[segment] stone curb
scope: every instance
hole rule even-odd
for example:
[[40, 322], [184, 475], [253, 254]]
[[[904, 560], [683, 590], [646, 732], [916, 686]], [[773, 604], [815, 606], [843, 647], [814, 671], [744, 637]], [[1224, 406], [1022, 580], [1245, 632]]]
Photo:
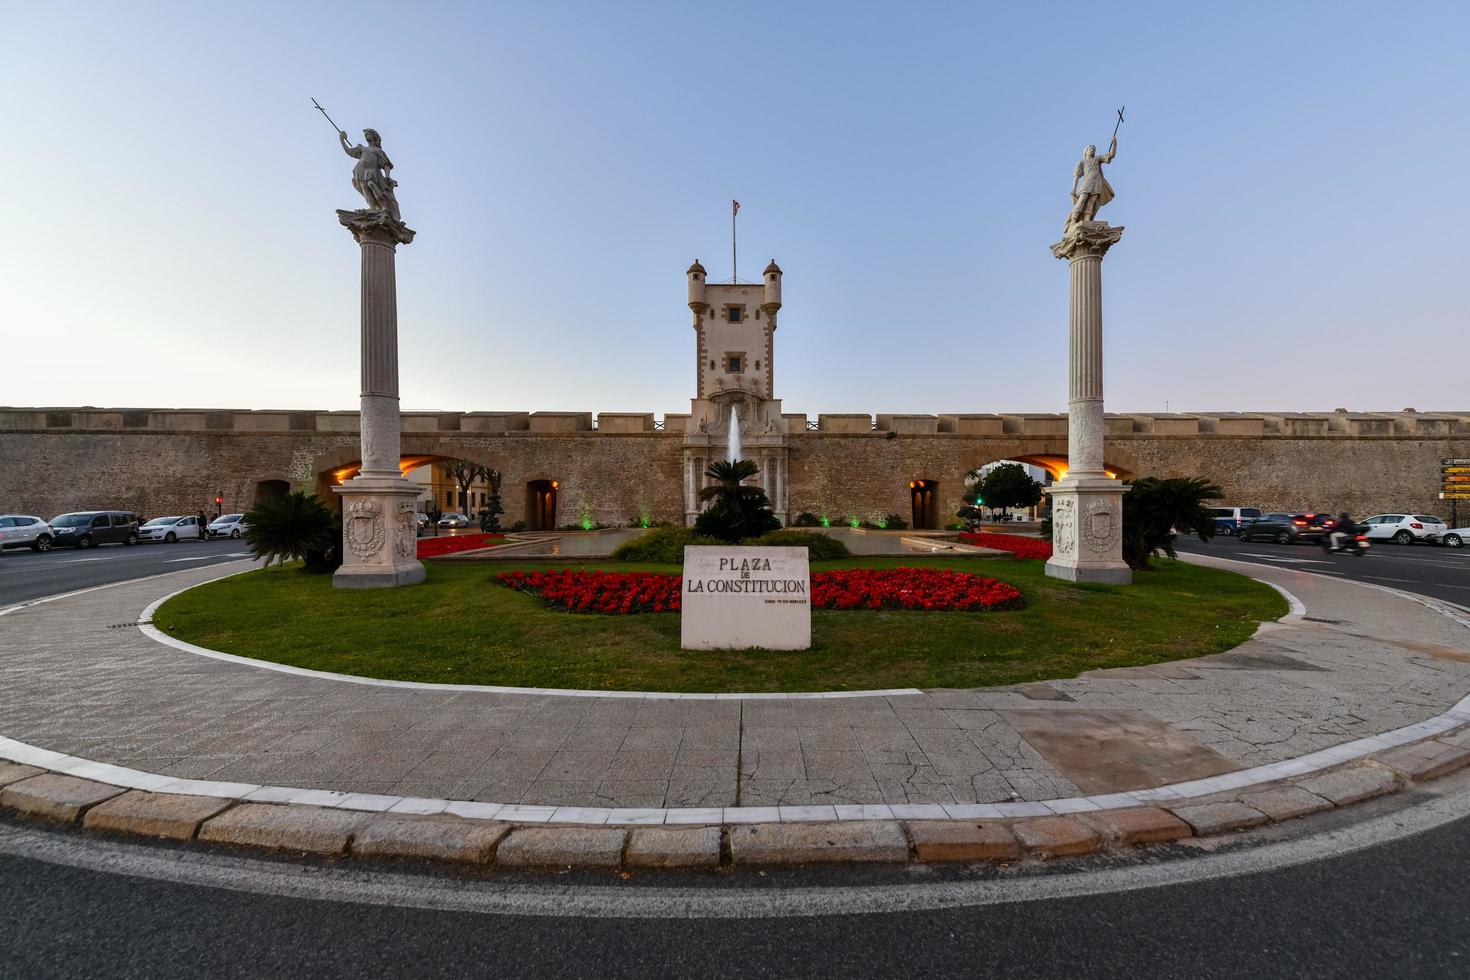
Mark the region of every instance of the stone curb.
[[249, 801], [223, 792], [215, 796], [147, 791], [0, 760], [0, 810], [93, 831], [337, 857], [426, 860], [494, 868], [617, 870], [690, 869], [715, 870], [841, 863], [1005, 862], [1065, 857], [1198, 837], [1218, 836], [1349, 805], [1436, 779], [1470, 765], [1469, 724], [1451, 732], [1386, 749], [1329, 770], [1202, 795], [1160, 800], [1154, 805], [1002, 819], [852, 820], [720, 824], [717, 809], [704, 824], [687, 826], [534, 824], [474, 815], [475, 804], [448, 804], [451, 812], [377, 812], [298, 803]]

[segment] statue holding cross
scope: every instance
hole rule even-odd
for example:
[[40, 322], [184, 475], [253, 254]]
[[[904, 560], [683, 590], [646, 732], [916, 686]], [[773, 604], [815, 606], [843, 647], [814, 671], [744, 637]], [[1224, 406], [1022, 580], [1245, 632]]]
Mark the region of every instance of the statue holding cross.
[[1071, 195], [1073, 206], [1067, 222], [1067, 227], [1081, 221], [1094, 221], [1098, 210], [1112, 200], [1115, 195], [1102, 170], [1103, 164], [1111, 163], [1115, 157], [1117, 147], [1116, 132], [1123, 119], [1123, 108], [1118, 110], [1118, 119], [1107, 153], [1098, 156], [1095, 145], [1088, 145], [1074, 172], [1074, 182]]

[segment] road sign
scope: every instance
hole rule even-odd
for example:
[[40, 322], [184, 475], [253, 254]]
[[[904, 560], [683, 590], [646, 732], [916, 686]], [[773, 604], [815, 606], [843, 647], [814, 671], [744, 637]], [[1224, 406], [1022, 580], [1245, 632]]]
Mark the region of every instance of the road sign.
[[1470, 474], [1470, 466], [1465, 467], [1451, 466], [1442, 466], [1442, 473], [1449, 474]]
[[1441, 466], [1470, 466], [1470, 459], [1462, 458], [1441, 458]]
[[1440, 494], [1440, 499], [1455, 500], [1463, 499], [1470, 500], [1470, 490], [1459, 490], [1455, 491], [1447, 491]]

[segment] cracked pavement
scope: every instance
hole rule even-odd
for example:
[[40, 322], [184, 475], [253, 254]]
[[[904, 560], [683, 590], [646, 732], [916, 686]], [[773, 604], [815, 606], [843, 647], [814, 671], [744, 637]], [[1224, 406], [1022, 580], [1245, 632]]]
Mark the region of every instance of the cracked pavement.
[[371, 686], [210, 659], [160, 644], [125, 624], [158, 596], [235, 570], [221, 566], [184, 571], [26, 607], [0, 618], [0, 735], [80, 757], [172, 776], [357, 792], [530, 804], [611, 807], [698, 807], [1035, 801], [1149, 786], [1282, 760], [1430, 718], [1470, 692], [1470, 629], [1414, 601], [1341, 581], [1282, 568], [1252, 567], [1249, 573], [1290, 590], [1306, 605], [1310, 620], [1267, 625], [1253, 640], [1223, 655], [1007, 688], [929, 691], [913, 695], [808, 699], [653, 699], [501, 693]]

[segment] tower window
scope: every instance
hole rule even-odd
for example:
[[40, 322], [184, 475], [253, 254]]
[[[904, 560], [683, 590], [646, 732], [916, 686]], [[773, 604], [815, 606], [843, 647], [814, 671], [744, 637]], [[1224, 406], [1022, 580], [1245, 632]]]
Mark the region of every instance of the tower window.
[[732, 306], [727, 308], [728, 321], [732, 323], [742, 322], [742, 311], [740, 307]]
[[727, 373], [742, 373], [743, 359], [741, 354], [731, 354], [727, 356]]

